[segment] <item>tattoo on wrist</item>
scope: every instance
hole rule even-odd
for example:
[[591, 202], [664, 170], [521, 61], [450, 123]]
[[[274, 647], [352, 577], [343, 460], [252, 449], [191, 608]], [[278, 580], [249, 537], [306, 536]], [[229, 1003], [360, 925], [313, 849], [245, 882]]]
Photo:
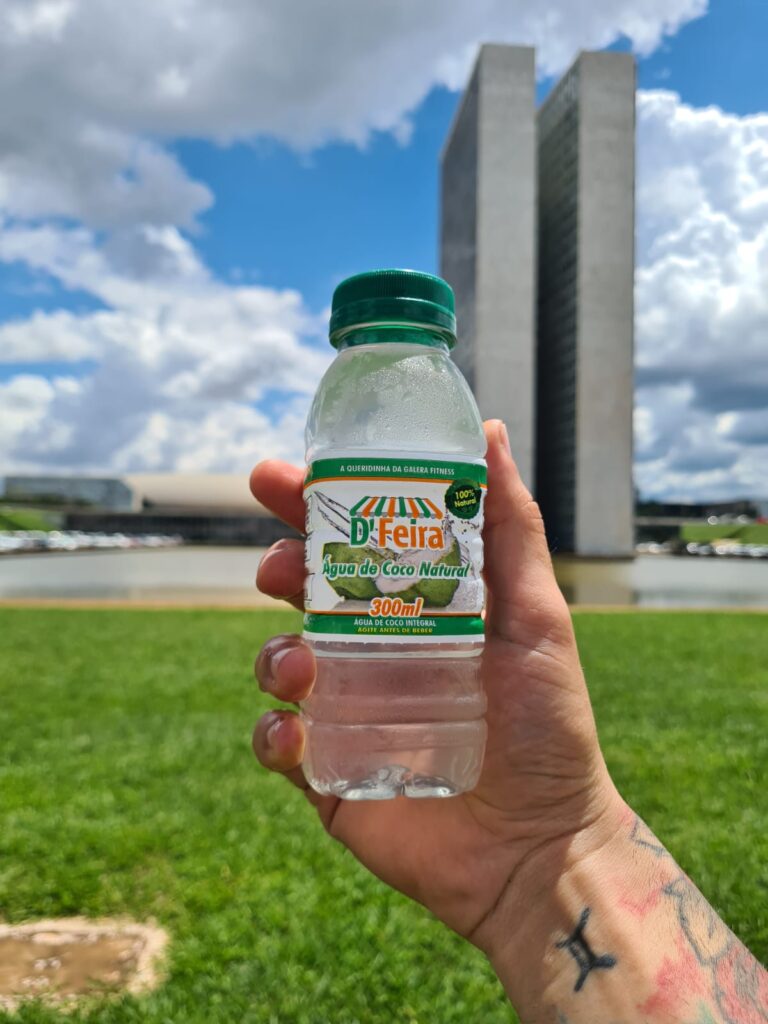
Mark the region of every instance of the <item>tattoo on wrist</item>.
[[749, 1024], [753, 1022], [768, 1021], [768, 974], [725, 924], [686, 875], [682, 873], [663, 888], [664, 895], [675, 901], [677, 917], [687, 944], [694, 956], [696, 963], [710, 975], [712, 994], [723, 1024]]
[[[768, 1024], [768, 973], [730, 930], [640, 817], [635, 817], [625, 834], [638, 850], [638, 860], [643, 861], [646, 880], [631, 891], [620, 892], [618, 907], [641, 919], [654, 912], [662, 915], [663, 925], [671, 940], [662, 953], [653, 990], [644, 1001], [634, 1004], [643, 1021], [675, 1020], [685, 1024]], [[597, 955], [584, 935], [592, 909], [585, 907], [572, 933], [556, 943], [556, 948], [567, 950], [578, 966], [579, 973], [573, 991], [580, 993], [592, 971], [616, 967], [617, 957], [607, 953]], [[551, 1008], [555, 1015], [552, 1024], [570, 1024], [570, 1008], [596, 1012], [588, 999]], [[670, 930], [670, 917], [678, 925]], [[640, 857], [640, 851], [646, 851], [646, 858]]]
[[670, 857], [669, 853], [639, 816], [635, 816], [633, 827], [630, 836], [630, 841], [636, 845], [652, 852], [657, 858]]
[[[711, 1011], [704, 1007], [702, 1021], [714, 1024], [768, 1024], [768, 975], [758, 962], [724, 923], [685, 873], [680, 872], [676, 877], [662, 885], [658, 891], [661, 897], [673, 901], [681, 933], [682, 949], [690, 951], [676, 960], [668, 960], [660, 973], [656, 991], [639, 1009], [648, 1012], [665, 1008], [670, 1011], [672, 1006], [664, 1006], [670, 999], [686, 990], [691, 992], [703, 983], [711, 995]], [[665, 859], [674, 864], [670, 854], [642, 820], [636, 816], [630, 836], [631, 843], [647, 850], [660, 860]], [[667, 995], [665, 991], [669, 986], [674, 990]]]
[[590, 973], [597, 969], [612, 969], [617, 963], [617, 959], [610, 954], [596, 955], [583, 935], [592, 910], [587, 906], [582, 912], [579, 921], [570, 936], [556, 943], [556, 948], [566, 949], [574, 959], [579, 969], [579, 974], [574, 987], [575, 992], [581, 991]]

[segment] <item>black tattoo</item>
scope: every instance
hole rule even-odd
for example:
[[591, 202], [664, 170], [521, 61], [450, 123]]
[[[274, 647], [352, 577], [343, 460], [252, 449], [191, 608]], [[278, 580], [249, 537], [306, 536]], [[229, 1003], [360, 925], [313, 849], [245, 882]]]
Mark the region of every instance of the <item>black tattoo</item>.
[[636, 816], [630, 837], [630, 841], [636, 845], [642, 847], [651, 851], [657, 858], [668, 857], [669, 853], [638, 815]]
[[588, 907], [582, 911], [579, 921], [572, 934], [565, 939], [556, 943], [556, 947], [567, 949], [576, 962], [579, 968], [579, 975], [574, 988], [575, 992], [581, 991], [589, 974], [596, 969], [611, 969], [616, 965], [617, 959], [610, 954], [596, 955], [584, 937], [583, 933], [592, 910]]

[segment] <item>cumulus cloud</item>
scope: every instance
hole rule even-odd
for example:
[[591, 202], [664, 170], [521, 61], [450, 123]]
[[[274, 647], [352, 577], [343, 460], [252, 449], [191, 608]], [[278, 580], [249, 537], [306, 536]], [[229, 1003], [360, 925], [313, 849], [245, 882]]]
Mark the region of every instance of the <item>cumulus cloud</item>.
[[552, 0], [545, 12], [531, 0], [482, 0], [478, 3], [392, 0], [377, 5], [374, 25], [367, 5], [339, 0], [320, 5], [289, 0], [163, 0], [115, 4], [108, 0], [0, 0], [0, 94], [14, 99], [0, 107], [0, 261], [22, 264], [62, 288], [88, 293], [104, 307], [82, 315], [60, 310], [0, 325], [0, 359], [8, 363], [53, 360], [73, 363], [73, 373], [52, 379], [21, 373], [4, 383], [0, 398], [0, 459], [5, 469], [41, 466], [59, 469], [241, 468], [266, 451], [297, 457], [307, 401], [330, 355], [313, 342], [318, 325], [295, 292], [227, 285], [213, 278], [185, 232], [215, 199], [203, 183], [193, 181], [168, 146], [175, 138], [194, 137], [225, 143], [267, 135], [303, 150], [336, 139], [363, 146], [373, 131], [388, 131], [404, 142], [409, 134], [409, 114], [435, 84], [461, 87], [478, 43], [486, 39], [535, 43], [544, 74], [560, 70], [580, 47], [600, 47], [625, 34], [639, 52], [647, 52], [686, 21], [703, 13], [707, 0]]
[[641, 93], [638, 102], [638, 267], [636, 289], [637, 321], [637, 481], [644, 495], [674, 498], [727, 498], [752, 495], [768, 496], [768, 164], [768, 114], [737, 118], [716, 108], [693, 109], [667, 90]]
[[0, 209], [18, 217], [63, 216], [100, 228], [142, 223], [188, 225], [214, 198], [203, 184], [192, 181], [161, 141], [185, 136], [229, 141], [267, 135], [304, 149], [337, 139], [363, 145], [373, 131], [386, 131], [407, 139], [409, 114], [435, 84], [461, 88], [478, 43], [488, 39], [536, 44], [543, 73], [560, 71], [579, 48], [601, 47], [625, 34], [640, 53], [650, 51], [685, 22], [704, 13], [708, 0], [552, 0], [544, 7], [532, 0], [420, 0], [389, 0], [375, 5], [375, 19], [369, 4], [339, 0], [319, 4], [298, 0], [136, 0], [122, 4], [99, 0], [0, 0], [0, 94], [14, 99], [0, 106]]
[[[9, 252], [32, 267], [99, 298], [110, 307], [83, 315], [61, 310], [0, 326], [0, 360], [10, 363], [37, 359], [90, 360], [96, 366], [84, 379], [64, 376], [50, 381], [29, 374], [12, 377], [0, 395], [0, 461], [5, 469], [108, 470], [246, 468], [254, 458], [278, 452], [297, 461], [301, 456], [301, 420], [330, 352], [318, 343], [318, 320], [307, 311], [298, 293], [251, 286], [230, 287], [210, 277], [176, 229], [143, 229], [102, 248], [86, 229], [47, 228], [8, 229], [0, 238], [0, 257]], [[270, 417], [258, 406], [278, 388], [289, 397]]]
[[[375, 26], [367, 5], [337, 0], [322, 5], [286, 0], [170, 0], [117, 5], [104, 0], [0, 0], [0, 91], [15, 100], [0, 107], [0, 262], [21, 263], [58, 286], [91, 294], [103, 307], [83, 315], [60, 310], [0, 325], [0, 359], [9, 362], [72, 361], [72, 372], [50, 380], [24, 372], [0, 386], [0, 463], [5, 467], [105, 470], [243, 468], [262, 452], [300, 457], [301, 423], [329, 351], [316, 343], [318, 323], [295, 292], [225, 284], [213, 277], [192, 242], [197, 217], [215, 200], [205, 184], [192, 180], [169, 146], [184, 136], [226, 143], [268, 135], [303, 150], [337, 139], [361, 146], [378, 130], [408, 141], [410, 114], [433, 86], [462, 87], [478, 43], [488, 39], [536, 45], [541, 74], [561, 72], [578, 48], [600, 48], [623, 34], [643, 54], [706, 10], [706, 0], [554, 0], [544, 7], [529, 0], [392, 1], [377, 5]], [[655, 91], [638, 97], [637, 481], [646, 496], [685, 498], [765, 494], [768, 471], [768, 358], [768, 116], [737, 118], [716, 109], [693, 110], [668, 91]], [[74, 371], [86, 359], [90, 368], [84, 377]]]
[[768, 446], [768, 398], [763, 408], [737, 413], [731, 412], [727, 413], [718, 418], [718, 431], [727, 439], [746, 445]]
[[62, 376], [49, 381], [35, 375], [19, 375], [0, 385], [0, 460], [5, 472], [58, 473], [129, 473], [133, 471], [222, 472], [244, 472], [258, 459], [272, 456], [299, 463], [303, 459], [302, 436], [310, 396], [300, 392], [275, 416], [235, 400], [211, 402], [177, 403], [166, 399], [144, 380], [136, 390], [136, 365], [130, 364], [131, 378], [121, 385], [117, 364], [100, 379], [84, 381]]

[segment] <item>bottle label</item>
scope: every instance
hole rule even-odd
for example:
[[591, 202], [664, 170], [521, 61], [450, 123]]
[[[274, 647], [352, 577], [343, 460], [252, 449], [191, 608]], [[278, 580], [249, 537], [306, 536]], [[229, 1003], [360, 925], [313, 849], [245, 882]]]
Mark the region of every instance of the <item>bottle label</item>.
[[442, 643], [461, 641], [482, 641], [484, 593], [482, 525], [487, 472], [485, 462], [447, 462], [414, 458], [320, 459], [309, 465], [305, 484], [306, 516], [306, 609], [303, 633], [314, 640]]

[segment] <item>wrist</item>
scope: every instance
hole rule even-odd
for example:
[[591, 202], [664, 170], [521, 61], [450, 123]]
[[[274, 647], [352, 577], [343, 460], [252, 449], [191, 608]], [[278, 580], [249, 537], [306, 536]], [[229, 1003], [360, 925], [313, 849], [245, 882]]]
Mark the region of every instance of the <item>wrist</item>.
[[529, 1013], [538, 1011], [542, 993], [558, 981], [560, 974], [569, 967], [568, 960], [554, 956], [556, 941], [570, 933], [586, 907], [605, 891], [606, 879], [614, 874], [623, 856], [620, 848], [633, 814], [609, 780], [599, 798], [599, 813], [584, 827], [546, 842], [530, 851], [516, 869], [497, 905], [473, 938], [488, 958], [518, 1012]]
[[[572, 1024], [605, 1024], [618, 1020], [641, 1020], [662, 1024], [678, 1024], [682, 1021], [758, 1021], [760, 1009], [768, 1004], [768, 976], [720, 918], [646, 825], [619, 799], [612, 808], [613, 834], [605, 818], [600, 827], [572, 840], [566, 851], [548, 851], [549, 864], [532, 860], [520, 874], [519, 883], [507, 906], [500, 905], [489, 955], [499, 977], [522, 1018], [533, 1021], [568, 1021]], [[527, 915], [522, 918], [526, 882], [530, 893]], [[524, 920], [524, 929], [512, 927], [517, 920]]]

